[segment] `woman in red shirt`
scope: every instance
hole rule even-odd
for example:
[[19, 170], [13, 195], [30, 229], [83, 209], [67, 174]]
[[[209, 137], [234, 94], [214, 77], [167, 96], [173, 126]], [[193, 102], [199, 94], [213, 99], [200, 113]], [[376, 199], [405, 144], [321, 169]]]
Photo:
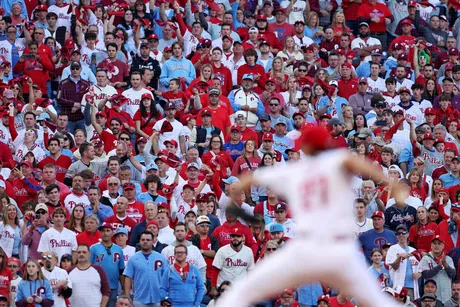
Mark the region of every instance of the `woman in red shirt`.
[[354, 40], [354, 35], [352, 34], [350, 29], [346, 24], [345, 16], [343, 12], [339, 11], [334, 14], [331, 25], [330, 27], [333, 29], [334, 33], [334, 40], [338, 43], [340, 43], [340, 38], [343, 33], [348, 33], [352, 36], [350, 36], [350, 41]]
[[8, 298], [10, 298], [10, 284], [12, 279], [12, 275], [11, 271], [7, 268], [8, 259], [6, 254], [2, 248], [0, 246], [0, 295], [2, 295]]
[[423, 175], [421, 171], [417, 168], [413, 168], [409, 173], [408, 176], [408, 180], [409, 180], [411, 184], [410, 195], [414, 197], [419, 198], [423, 203], [427, 197], [427, 192], [424, 187], [422, 183]]
[[255, 140], [250, 139], [245, 142], [243, 151], [241, 156], [237, 158], [234, 164], [232, 171], [232, 176], [238, 176], [247, 172], [256, 170], [261, 162], [261, 158], [257, 155], [256, 144]]
[[425, 207], [421, 206], [422, 207], [417, 208], [417, 223], [410, 228], [409, 235], [410, 241], [416, 249], [422, 249], [428, 252], [431, 250], [431, 239], [435, 236], [435, 232], [437, 227], [437, 224], [428, 220], [428, 211]]
[[229, 153], [223, 149], [223, 142], [219, 135], [214, 135], [210, 140], [209, 151], [203, 154], [202, 159], [203, 163], [210, 166], [213, 171], [216, 172], [216, 167], [219, 163], [221, 171], [221, 178], [225, 179], [229, 176], [232, 170], [234, 162]]
[[146, 93], [141, 96], [141, 101], [139, 109], [135, 113], [133, 118], [135, 122], [136, 130], [137, 134], [148, 139], [153, 133], [153, 128], [155, 124], [158, 120], [162, 119], [162, 115], [158, 111], [156, 107], [156, 103], [154, 103], [152, 95], [150, 93]]

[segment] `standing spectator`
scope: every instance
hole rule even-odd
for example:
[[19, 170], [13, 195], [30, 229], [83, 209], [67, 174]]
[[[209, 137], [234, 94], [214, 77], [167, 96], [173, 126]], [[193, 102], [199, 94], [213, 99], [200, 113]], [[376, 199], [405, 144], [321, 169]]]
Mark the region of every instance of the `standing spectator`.
[[69, 121], [67, 125], [67, 131], [73, 134], [76, 129], [81, 129], [85, 130], [84, 117], [81, 108], [81, 104], [83, 96], [86, 92], [86, 89], [90, 86], [89, 82], [82, 79], [80, 74], [82, 69], [80, 62], [72, 62], [70, 65], [71, 73], [69, 77], [60, 82], [57, 95], [57, 102], [59, 105], [62, 113], [68, 115]]
[[[396, 232], [396, 227], [400, 225], [400, 224], [404, 224], [408, 230], [409, 228], [417, 222], [417, 213], [416, 208], [410, 205], [405, 201], [395, 200], [394, 204], [388, 207], [389, 203], [385, 212], [385, 226], [391, 230]], [[405, 185], [408, 191], [410, 187], [410, 184], [407, 179], [402, 179], [400, 183]]]
[[428, 211], [425, 207], [421, 206], [422, 207], [417, 208], [417, 223], [411, 227], [409, 231], [410, 237], [411, 246], [413, 246], [417, 249], [422, 249], [427, 251], [431, 250], [431, 245], [432, 245], [431, 241], [434, 237], [437, 226], [436, 223], [430, 222], [428, 219]]
[[460, 239], [458, 227], [458, 223], [460, 223], [460, 203], [451, 203], [450, 216], [449, 220], [444, 220], [439, 223], [436, 231], [436, 235], [439, 235], [444, 243], [444, 252], [448, 252], [456, 247], [460, 246]]
[[120, 246], [114, 244], [112, 240], [114, 232], [109, 224], [104, 223], [98, 228], [101, 233], [101, 242], [95, 244], [90, 247], [90, 262], [93, 264], [98, 265], [106, 272], [110, 287], [110, 294], [106, 307], [115, 307], [116, 299], [118, 292], [118, 286], [120, 282], [124, 286], [124, 277], [120, 272], [125, 269], [123, 251]]
[[451, 257], [447, 256], [444, 252], [444, 242], [442, 236], [436, 235], [431, 242], [431, 252], [430, 252], [422, 258], [420, 265], [422, 273], [422, 277], [425, 279], [432, 279], [436, 282], [437, 288], [436, 295], [439, 300], [444, 303], [448, 301], [450, 296], [450, 291], [452, 284], [452, 279], [456, 277], [456, 271]]
[[77, 264], [69, 272], [69, 278], [72, 283], [72, 295], [70, 298], [70, 302], [72, 306], [98, 307], [106, 307], [110, 293], [110, 285], [106, 274], [104, 270], [101, 266], [94, 265], [89, 261], [90, 257], [90, 251], [88, 246], [83, 244], [83, 245], [78, 246], [76, 254], [78, 257]]
[[10, 297], [10, 289], [12, 278], [13, 280], [12, 274], [8, 267], [7, 268], [8, 262], [7, 264], [8, 259], [6, 254], [4, 250], [0, 246], [0, 295], [2, 295], [8, 298]]
[[233, 282], [239, 279], [245, 278], [249, 270], [251, 270], [255, 267], [254, 260], [254, 256], [250, 248], [243, 245], [244, 236], [241, 227], [235, 227], [230, 230], [231, 244], [221, 247], [216, 254], [213, 265], [216, 271], [213, 277], [211, 294], [216, 294], [216, 287], [221, 285], [223, 281], [229, 281]]
[[101, 239], [101, 235], [98, 229], [99, 224], [99, 220], [97, 216], [95, 214], [91, 214], [84, 217], [84, 231], [80, 233], [76, 236], [77, 242], [78, 245], [85, 244], [89, 246], [91, 246], [94, 244], [99, 243], [100, 239]]
[[168, 269], [168, 264], [165, 258], [159, 253], [152, 251], [153, 235], [151, 232], [145, 231], [140, 235], [140, 241], [141, 251], [137, 253], [129, 259], [125, 270], [123, 274], [125, 277], [125, 285], [124, 289], [125, 293], [130, 293], [133, 288], [134, 290], [134, 306], [145, 306], [157, 304], [161, 301], [160, 288], [162, 277]]
[[169, 297], [174, 306], [182, 307], [191, 306], [200, 306], [201, 301], [205, 293], [205, 290], [199, 269], [195, 265], [191, 264], [187, 261], [188, 247], [184, 245], [180, 244], [174, 247], [174, 264], [170, 265], [167, 270], [163, 275], [160, 290], [160, 295], [162, 298]]
[[367, 3], [363, 3], [359, 8], [357, 16], [361, 26], [363, 22], [367, 23], [370, 30], [370, 35], [377, 39], [381, 42], [381, 46], [385, 49], [388, 47], [386, 33], [386, 25], [388, 25], [394, 21], [394, 18], [387, 6], [383, 3], [379, 3], [375, 0], [371, 0]]
[[[175, 78], [180, 79], [181, 83], [185, 85], [190, 84], [196, 77], [196, 71], [193, 65], [190, 61], [183, 57], [184, 48], [182, 44], [178, 42], [174, 42], [172, 45], [173, 56], [163, 64], [159, 81], [162, 86], [169, 88], [170, 83], [171, 79]], [[201, 25], [198, 22], [197, 25]], [[182, 89], [185, 90], [185, 88]]]
[[393, 232], [389, 230], [384, 228], [385, 220], [385, 216], [383, 212], [379, 211], [375, 211], [371, 216], [373, 223], [373, 229], [367, 231], [363, 233], [358, 237], [360, 246], [364, 251], [365, 256], [369, 263], [371, 263], [370, 259], [371, 253], [374, 248], [382, 249], [384, 245], [388, 244], [391, 245], [396, 243], [397, 239]]
[[59, 260], [65, 254], [72, 254], [74, 258], [76, 257], [75, 252], [77, 248], [76, 233], [64, 227], [64, 223], [66, 219], [66, 211], [62, 208], [57, 208], [52, 215], [53, 227], [45, 231], [41, 236], [39, 245], [37, 249], [38, 252], [52, 251], [57, 253]]
[[371, 100], [372, 96], [371, 94], [367, 93], [368, 85], [368, 81], [366, 77], [363, 77], [358, 79], [358, 93], [354, 94], [349, 97], [349, 103], [353, 108], [353, 113], [354, 115], [358, 114], [365, 115], [372, 110]]
[[66, 300], [71, 296], [72, 292], [72, 284], [66, 271], [62, 269], [57, 266], [58, 260], [58, 255], [54, 252], [43, 252], [42, 255], [42, 260], [43, 266], [41, 270], [45, 278], [50, 281], [54, 302], [53, 306], [58, 307], [66, 307]]
[[50, 281], [46, 279], [41, 270], [38, 262], [34, 260], [28, 260], [24, 265], [24, 272], [22, 281], [18, 285], [16, 301], [16, 306], [34, 306], [47, 307], [54, 306], [54, 301]]
[[104, 222], [110, 225], [110, 226], [114, 231], [119, 228], [122, 227], [127, 228], [129, 235], [136, 224], [136, 222], [127, 215], [126, 211], [128, 207], [128, 199], [122, 196], [117, 199], [115, 207], [115, 214], [107, 218]]
[[418, 279], [423, 275], [417, 271], [419, 261], [411, 253], [416, 250], [412, 247], [408, 246], [408, 240], [409, 234], [406, 225], [402, 224], [397, 226], [395, 230], [398, 242], [390, 247], [387, 253], [385, 262], [387, 266], [390, 266], [390, 276], [394, 287], [403, 287], [408, 290], [408, 294], [412, 300], [416, 297], [418, 297]]
[[38, 204], [35, 208], [34, 215], [40, 214], [40, 218], [35, 218], [30, 225], [25, 231], [21, 240], [24, 247], [28, 247], [28, 255], [29, 259], [38, 260], [41, 258], [41, 253], [37, 251], [40, 241], [42, 235], [49, 227], [48, 223], [49, 215], [47, 206], [42, 204]]
[[[247, 123], [248, 127], [252, 127], [256, 126], [259, 116], [262, 115], [264, 108], [260, 97], [254, 89], [254, 81], [255, 79], [253, 74], [245, 73], [247, 74], [242, 75], [240, 83], [243, 88], [232, 91], [228, 97], [234, 111], [237, 112], [236, 117], [238, 117], [241, 113], [247, 119]], [[237, 70], [239, 71], [244, 68], [244, 65]], [[266, 76], [263, 73], [262, 76]]]

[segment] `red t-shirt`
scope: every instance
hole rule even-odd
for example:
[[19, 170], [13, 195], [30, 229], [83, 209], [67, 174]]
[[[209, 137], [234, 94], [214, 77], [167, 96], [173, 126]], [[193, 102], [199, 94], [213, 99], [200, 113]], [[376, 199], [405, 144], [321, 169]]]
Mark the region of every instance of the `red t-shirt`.
[[[122, 82], [124, 82], [124, 78], [129, 76], [129, 68], [127, 64], [119, 60], [115, 60], [115, 61], [110, 63], [116, 67], [113, 71], [108, 73], [108, 77], [111, 83]], [[106, 61], [102, 61], [97, 67], [100, 68], [104, 67], [104, 62]]]
[[233, 86], [232, 75], [230, 70], [222, 64], [221, 64], [220, 68], [217, 68], [212, 62], [213, 73], [214, 71], [214, 77], [218, 77], [221, 81], [222, 87], [221, 85], [222, 90], [222, 94], [226, 96], [227, 95], [231, 92]]
[[[258, 149], [259, 146], [259, 138], [257, 134], [254, 130], [252, 130], [249, 128], [245, 128], [245, 130], [241, 132], [241, 141], [244, 142], [250, 139], [254, 140], [256, 143]], [[226, 137], [225, 135], [225, 142], [230, 142], [230, 135], [229, 133]]]
[[[0, 273], [0, 295], [2, 295], [8, 298], [9, 298], [9, 291], [12, 278], [13, 280], [11, 271], [7, 268], [6, 268], [1, 272]], [[5, 259], [4, 257], [3, 261], [7, 261], [6, 257]]]
[[385, 33], [386, 29], [385, 18], [390, 18], [392, 15], [390, 11], [386, 5], [381, 3], [378, 3], [374, 6], [368, 3], [360, 5], [357, 17], [369, 18], [379, 17], [380, 21], [378, 23], [374, 22], [369, 22], [370, 30], [371, 34], [373, 32]]
[[332, 297], [330, 300], [330, 307], [355, 307], [355, 304], [348, 300], [343, 304], [339, 304], [337, 298], [338, 297]]
[[43, 170], [44, 166], [48, 164], [52, 164], [55, 165], [56, 171], [56, 179], [57, 181], [64, 182], [64, 180], [67, 170], [72, 163], [72, 160], [66, 155], [61, 154], [57, 160], [55, 160], [50, 156], [47, 157], [38, 163], [38, 168]]
[[188, 100], [187, 96], [184, 92], [180, 91], [176, 92], [178, 93], [174, 93], [171, 91], [167, 91], [162, 94], [162, 97], [166, 99], [170, 102], [174, 103], [175, 106], [177, 111], [175, 117], [176, 118], [180, 118], [184, 114], [184, 110]]
[[268, 29], [268, 30], [276, 35], [279, 41], [279, 45], [284, 45], [284, 42], [287, 36], [293, 36], [295, 35], [294, 26], [286, 22], [282, 23], [284, 24], [279, 25], [275, 23], [269, 24]]
[[[145, 220], [145, 215], [144, 204], [138, 201], [134, 201], [133, 203], [128, 204], [128, 208], [126, 210], [126, 215], [137, 223], [139, 223]], [[113, 208], [114, 214], [116, 214], [116, 203]]]
[[424, 188], [420, 187], [417, 188], [411, 187], [410, 191], [410, 195], [419, 199], [423, 202], [426, 199], [427, 195], [426, 190], [425, 192]]
[[345, 79], [341, 78], [338, 81], [338, 85], [339, 89], [338, 96], [342, 97], [348, 100], [350, 96], [356, 93], [357, 93], [358, 87], [358, 81], [356, 78], [352, 78], [348, 80], [343, 80]]
[[[207, 278], [211, 278], [212, 274], [213, 267], [212, 264], [214, 259], [209, 257], [204, 257], [206, 264], [207, 264], [206, 275]], [[203, 250], [211, 250], [211, 241], [208, 235], [206, 238], [207, 239], [200, 239], [200, 249]]]
[[140, 110], [137, 110], [133, 117], [134, 121], [140, 121], [140, 124], [141, 130], [149, 136], [153, 134], [153, 128], [155, 124], [158, 120], [162, 119], [162, 115], [158, 114], [157, 118], [152, 117], [148, 123], [147, 122], [150, 117], [150, 112], [147, 112], [147, 113], [146, 117], [142, 117], [141, 114]]
[[416, 249], [422, 249], [427, 251], [427, 252], [431, 250], [431, 241], [435, 234], [437, 226], [437, 224], [432, 222], [430, 222], [425, 225], [421, 225], [419, 230], [417, 231], [416, 225], [413, 225], [410, 229], [409, 233], [410, 241], [414, 243]]
[[107, 153], [116, 148], [117, 144], [118, 144], [118, 140], [116, 136], [104, 130], [100, 135], [100, 139], [104, 142], [104, 151]]
[[[135, 125], [133, 119], [128, 113], [122, 110], [119, 110], [119, 112], [116, 111], [112, 108], [105, 107], [105, 112], [107, 115], [107, 122], [110, 123], [113, 118], [117, 118], [121, 120], [123, 124], [124, 123], [128, 123], [129, 126], [134, 127], [135, 127]], [[124, 127], [122, 127], [121, 130], [124, 130]]]
[[92, 234], [86, 231], [84, 231], [76, 236], [76, 238], [78, 245], [85, 244], [89, 246], [93, 245], [94, 244], [99, 243], [100, 238], [101, 238], [99, 229], [98, 231], [97, 229], [96, 232]]
[[211, 111], [212, 115], [212, 117], [211, 124], [220, 129], [225, 137], [226, 133], [226, 129], [231, 126], [230, 120], [227, 109], [223, 107], [219, 106], [218, 105], [217, 109], [213, 109], [209, 107], [203, 108], [200, 110], [197, 116], [196, 121], [196, 125], [198, 126], [202, 125], [201, 115], [203, 111], [203, 110], [207, 110]]

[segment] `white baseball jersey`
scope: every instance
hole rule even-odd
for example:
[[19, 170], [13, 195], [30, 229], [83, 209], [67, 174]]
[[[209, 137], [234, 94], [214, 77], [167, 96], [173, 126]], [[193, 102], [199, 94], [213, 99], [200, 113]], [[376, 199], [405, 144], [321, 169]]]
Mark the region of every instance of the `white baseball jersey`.
[[124, 259], [124, 263], [126, 267], [129, 258], [132, 256], [136, 253], [135, 248], [135, 247], [129, 245], [125, 245], [127, 246], [121, 250], [123, 250]]
[[71, 214], [76, 205], [82, 205], [85, 209], [89, 207], [90, 206], [90, 202], [86, 194], [84, 194], [78, 195], [72, 192], [70, 194], [66, 196], [64, 200], [64, 204], [67, 209]]
[[393, 109], [399, 102], [400, 104], [400, 99], [399, 95], [397, 95], [394, 97], [389, 96], [385, 95], [383, 95], [384, 98], [388, 106], [388, 108]]
[[[5, 58], [8, 62], [12, 63], [12, 44], [6, 40], [2, 40], [4, 41], [0, 41], [0, 55], [5, 57]], [[24, 38], [17, 38], [14, 44], [18, 52], [18, 56], [21, 57], [25, 49]], [[8, 77], [11, 78], [13, 77], [12, 70], [14, 69], [11, 69], [11, 70]]]
[[[364, 39], [360, 37], [356, 37], [351, 43], [351, 48], [352, 50], [365, 48], [366, 47], [377, 46], [381, 45], [380, 39], [379, 41], [378, 39], [371, 37], [367, 37], [369, 38]], [[363, 62], [371, 61], [372, 59], [370, 55], [367, 55], [363, 60]]]
[[[292, 25], [298, 20], [304, 20], [304, 12], [306, 8], [306, 2], [304, 1], [296, 1], [292, 6], [292, 8], [291, 12], [288, 17], [287, 22]], [[289, 7], [290, 1], [284, 1], [280, 3], [280, 7], [285, 8]]]
[[132, 88], [129, 89], [124, 91], [122, 94], [124, 97], [128, 98], [128, 102], [124, 105], [123, 104], [122, 109], [125, 111], [133, 118], [135, 113], [139, 110], [140, 103], [141, 99], [141, 96], [146, 93], [150, 93], [151, 95], [151, 92], [144, 88], [143, 88], [139, 90], [135, 90]]
[[[10, 288], [12, 301], [15, 302], [17, 294], [18, 286], [22, 279], [20, 276], [15, 276], [17, 277], [12, 279], [14, 280], [11, 280]], [[16, 306], [14, 303], [12, 306]]]
[[355, 221], [354, 219], [355, 225], [353, 225], [353, 229], [352, 231], [355, 238], [356, 238], [362, 233], [368, 230], [373, 229], [373, 221], [369, 218], [365, 218], [364, 222], [362, 222], [360, 223]]
[[424, 113], [427, 108], [431, 108], [433, 107], [431, 102], [425, 99], [423, 99], [420, 103], [415, 101], [412, 101], [413, 104], [419, 107], [419, 108], [423, 115]]
[[233, 84], [237, 84], [237, 74], [238, 68], [245, 64], [246, 64], [244, 57], [240, 58], [237, 62], [234, 61], [234, 57], [231, 57], [231, 58], [223, 62], [223, 65], [226, 67], [231, 71], [232, 75], [232, 80]]
[[[195, 246], [190, 243], [187, 247], [188, 252], [186, 261], [188, 262], [186, 263], [192, 264], [198, 268], [199, 269], [205, 268], [206, 267], [206, 263], [199, 249]], [[169, 245], [163, 249], [161, 253], [167, 260], [171, 265], [173, 264], [175, 259], [174, 254], [174, 250], [175, 246], [171, 245]]]
[[171, 210], [174, 217], [174, 213], [175, 215], [179, 222], [184, 222], [185, 216], [188, 212], [192, 210], [193, 212], [197, 213], [197, 206], [195, 205], [194, 204], [193, 208], [186, 202], [181, 198], [182, 199], [176, 200], [177, 204], [177, 208], [175, 212], [172, 210]]
[[53, 5], [48, 8], [48, 12], [52, 12], [56, 13], [58, 17], [57, 26], [57, 27], [64, 26], [66, 27], [68, 31], [70, 30], [71, 20], [72, 13], [68, 13], [69, 8], [69, 4], [65, 4], [61, 6]]
[[3, 123], [0, 123], [0, 141], [8, 145], [11, 141], [11, 136], [8, 128], [3, 125]]
[[[404, 117], [413, 121], [416, 127], [417, 126], [421, 124], [425, 121], [425, 120], [424, 116], [420, 109], [419, 105], [412, 104], [412, 105], [409, 109], [405, 109], [403, 108], [398, 104], [398, 105], [391, 109], [395, 112], [401, 109], [404, 113]], [[404, 121], [404, 125], [405, 129], [409, 129], [410, 128], [408, 123]]]
[[16, 147], [15, 145], [15, 152], [13, 156], [14, 160], [19, 162], [23, 160], [24, 156], [30, 151], [33, 153], [38, 163], [46, 157], [45, 153], [41, 147], [35, 144], [32, 146], [31, 150], [28, 149], [26, 145], [23, 143]]
[[412, 90], [411, 88], [414, 83], [414, 82], [409, 79], [405, 78], [402, 82], [396, 81], [396, 92], [399, 92], [399, 89], [404, 87], [410, 90], [411, 96], [412, 94]]
[[[350, 188], [351, 175], [344, 172], [341, 164], [348, 155], [346, 150], [339, 149], [326, 151], [314, 156], [309, 156], [303, 162], [288, 164], [284, 167], [259, 169], [254, 175], [259, 184], [267, 185], [276, 192], [287, 197], [291, 212], [301, 223], [297, 225], [297, 233], [314, 233], [315, 238], [324, 242], [332, 237], [341, 236], [350, 236], [350, 229], [352, 229], [353, 214], [351, 209], [353, 204], [353, 194]], [[341, 202], [337, 202], [337, 195], [340, 195]]]
[[65, 228], [60, 232], [53, 228], [50, 228], [43, 233], [40, 239], [39, 245], [37, 249], [38, 252], [51, 251], [55, 251], [58, 255], [58, 263], [64, 254], [70, 254], [77, 249], [78, 244], [77, 243], [76, 236], [75, 232]]
[[213, 266], [221, 270], [220, 271], [218, 276], [217, 287], [224, 281], [230, 281], [233, 283], [237, 280], [245, 278], [249, 270], [251, 270], [255, 267], [254, 260], [254, 256], [252, 250], [248, 247], [243, 245], [241, 250], [238, 252], [233, 249], [230, 244], [222, 247], [218, 250], [216, 254], [213, 262]]
[[369, 77], [367, 78], [368, 84], [368, 88], [367, 92], [370, 93], [380, 93], [386, 91], [386, 89], [385, 80], [379, 77], [375, 81]]
[[[183, 34], [184, 48], [184, 56], [188, 56], [191, 52], [196, 50], [196, 47], [199, 42], [199, 40], [188, 30], [187, 29], [184, 35]], [[208, 32], [204, 31], [202, 33], [202, 38], [205, 39], [212, 39], [210, 34]]]
[[44, 275], [50, 282], [53, 294], [54, 301], [54, 305], [52, 306], [59, 307], [66, 307], [66, 304], [63, 296], [59, 295], [59, 286], [57, 286], [60, 281], [64, 281], [64, 280], [68, 281], [67, 287], [72, 288], [72, 284], [67, 272], [59, 267], [55, 266], [53, 270], [50, 272], [43, 267], [42, 266], [42, 271]]
[[80, 51], [81, 53], [81, 59], [80, 63], [85, 66], [88, 67], [90, 66], [91, 62], [91, 57], [94, 52], [98, 52], [98, 50], [94, 49], [93, 50], [85, 46], [86, 47], [82, 47]]

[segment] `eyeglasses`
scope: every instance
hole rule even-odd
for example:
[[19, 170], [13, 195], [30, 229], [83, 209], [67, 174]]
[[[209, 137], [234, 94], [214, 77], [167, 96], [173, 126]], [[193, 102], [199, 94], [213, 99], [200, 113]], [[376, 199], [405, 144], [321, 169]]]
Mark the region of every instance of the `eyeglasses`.
[[6, 33], [11, 34], [15, 34], [18, 32], [14, 31], [9, 31]]
[[109, 183], [108, 186], [116, 186], [120, 184], [117, 183]]
[[401, 231], [403, 232], [396, 232], [396, 236], [406, 235], [408, 233], [405, 231]]
[[125, 141], [130, 141], [130, 138], [120, 138], [120, 140]]
[[202, 227], [208, 228], [211, 226], [208, 224], [201, 224], [197, 226]]
[[270, 106], [279, 106], [279, 104], [270, 104]]
[[270, 251], [275, 251], [278, 249], [276, 248], [268, 248], [265, 250]]
[[188, 252], [176, 252], [173, 254], [185, 254]]
[[16, 265], [9, 265], [6, 267], [11, 268], [17, 268], [20, 266]]
[[35, 34], [40, 35], [44, 35], [44, 33], [39, 32], [35, 32]]

